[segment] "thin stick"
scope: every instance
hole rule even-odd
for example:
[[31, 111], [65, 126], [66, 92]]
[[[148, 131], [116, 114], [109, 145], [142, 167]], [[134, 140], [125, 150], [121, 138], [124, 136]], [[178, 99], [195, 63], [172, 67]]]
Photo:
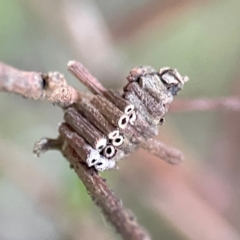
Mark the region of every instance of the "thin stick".
[[133, 104], [138, 111], [142, 114], [148, 123], [152, 125], [153, 124], [157, 124], [159, 121], [159, 119], [157, 119], [153, 118], [146, 108], [145, 106], [137, 96], [132, 92], [125, 92], [124, 94], [124, 98]]
[[219, 110], [225, 110], [240, 111], [240, 98], [236, 96], [232, 96], [223, 98], [215, 99], [198, 99], [188, 100], [180, 99], [173, 101], [173, 102], [170, 107], [170, 111], [173, 112], [179, 112], [198, 111]]
[[111, 102], [117, 106], [121, 111], [128, 115], [129, 115], [133, 112], [134, 108], [134, 105], [129, 102], [122, 97], [119, 92], [112, 90], [108, 90], [103, 93], [106, 98]]
[[61, 151], [62, 146], [63, 142], [63, 140], [61, 138], [55, 139], [46, 138], [42, 138], [34, 144], [33, 152], [35, 155], [35, 156], [39, 157], [39, 156], [47, 151], [52, 150], [56, 150]]
[[81, 159], [81, 161], [87, 163], [88, 166], [90, 167], [98, 163], [100, 159], [100, 155], [97, 150], [93, 149], [89, 144], [87, 144], [85, 140], [77, 134], [70, 129], [67, 124], [64, 123], [59, 126], [59, 131], [60, 135], [63, 139], [67, 141], [68, 145], [69, 144], [74, 148]]
[[64, 115], [64, 118], [67, 123], [83, 138], [95, 149], [99, 151], [100, 151], [106, 146], [107, 142], [107, 141], [104, 135], [97, 129], [85, 118], [79, 113], [78, 114], [77, 110], [71, 107], [67, 109]]
[[141, 88], [138, 83], [134, 82], [130, 82], [125, 88], [125, 91], [129, 91], [134, 93], [140, 100], [145, 106], [149, 113], [156, 119], [158, 119], [164, 115], [166, 111], [165, 110], [162, 104], [162, 103], [157, 102], [150, 94], [142, 89]]
[[122, 237], [126, 240], [150, 240], [150, 238], [146, 232], [140, 227], [135, 218], [129, 211], [123, 208], [121, 201], [116, 198], [116, 197], [106, 184], [106, 183], [94, 170], [89, 168], [85, 165], [80, 162], [79, 156], [70, 146], [66, 146], [63, 150], [63, 155], [66, 157], [85, 186], [87, 191], [92, 199], [95, 203], [102, 211], [105, 216], [113, 225]]
[[138, 111], [136, 111], [136, 118], [135, 122], [133, 126], [138, 132], [142, 133], [144, 137], [149, 138], [151, 138], [157, 135], [158, 133], [158, 126], [157, 128], [156, 124], [152, 125], [148, 124], [149, 123], [145, 120], [143, 115]]
[[9, 66], [2, 63], [0, 63], [0, 91], [2, 91], [12, 93], [19, 94], [27, 98], [30, 98], [36, 100], [42, 99], [42, 97], [44, 89], [44, 81], [41, 73], [33, 72], [29, 72], [21, 71], [12, 67]]
[[46, 100], [51, 103], [66, 107], [78, 101], [79, 97], [79, 94], [76, 89], [68, 85], [63, 75], [57, 72], [47, 74], [43, 74], [38, 72], [31, 72], [21, 71], [10, 66], [4, 64], [0, 62], [0, 91], [18, 94], [27, 98], [38, 100]]
[[141, 146], [140, 147], [148, 151], [152, 154], [168, 163], [173, 164], [178, 164], [183, 161], [183, 156], [181, 152], [177, 149], [170, 147], [154, 139], [149, 139], [139, 145]]
[[80, 62], [74, 61], [69, 61], [68, 66], [68, 70], [75, 75], [77, 79], [81, 82], [94, 94], [102, 94], [102, 92], [106, 90], [103, 86], [88, 70], [88, 69], [83, 66]]
[[76, 104], [77, 109], [80, 111], [83, 116], [84, 116], [96, 127], [105, 135], [108, 136], [109, 139], [113, 139], [117, 137], [119, 135], [119, 131], [110, 123], [107, 120], [99, 111], [98, 109], [87, 100], [86, 99], [82, 99], [78, 104]]
[[91, 100], [91, 102], [103, 115], [109, 122], [115, 126], [121, 128], [119, 129], [123, 129], [127, 126], [129, 119], [129, 117], [121, 111], [113, 104], [103, 97], [104, 96], [97, 95]]

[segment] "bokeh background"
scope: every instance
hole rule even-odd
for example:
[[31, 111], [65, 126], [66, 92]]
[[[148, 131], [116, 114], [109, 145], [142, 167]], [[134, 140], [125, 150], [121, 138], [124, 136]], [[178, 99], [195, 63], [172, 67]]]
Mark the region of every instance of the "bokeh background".
[[[124, 0], [53, 0], [49, 1], [31, 0], [0, 0], [0, 61], [25, 70], [46, 72], [55, 70], [64, 73], [69, 83], [79, 89], [84, 90], [83, 86], [66, 71], [67, 61], [74, 59], [80, 61], [107, 87], [118, 89], [126, 82], [125, 78], [132, 67], [140, 65], [151, 65], [157, 69], [166, 66], [177, 68], [183, 75], [188, 75], [191, 80], [177, 98], [191, 99], [204, 97], [213, 98], [231, 95], [238, 95], [240, 91], [240, 0], [134, 0], [130, 1]], [[154, 240], [162, 239], [179, 240], [187, 239], [198, 240], [231, 240], [240, 239], [240, 149], [240, 116], [239, 112], [221, 111], [175, 113], [170, 111], [166, 118], [166, 123], [160, 127], [158, 139], [182, 150], [186, 160], [179, 166], [171, 166], [141, 150], [121, 162], [119, 171], [113, 171], [103, 174], [108, 183], [125, 205], [135, 213], [140, 223], [146, 227]], [[47, 103], [28, 100], [18, 96], [0, 93], [0, 240], [7, 240], [71, 240], [87, 240], [91, 239], [108, 240], [120, 238], [103, 218], [89, 198], [82, 184], [70, 168], [66, 160], [57, 152], [49, 152], [37, 160], [32, 153], [33, 143], [41, 137], [56, 137], [57, 127], [62, 118], [62, 110]]]

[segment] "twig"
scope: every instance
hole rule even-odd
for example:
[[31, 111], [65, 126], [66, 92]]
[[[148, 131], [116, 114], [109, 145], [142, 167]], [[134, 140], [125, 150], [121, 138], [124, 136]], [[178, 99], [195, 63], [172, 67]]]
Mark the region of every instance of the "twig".
[[67, 123], [96, 150], [100, 151], [106, 146], [107, 142], [107, 141], [104, 135], [96, 128], [85, 118], [80, 114], [72, 107], [67, 109], [64, 115], [64, 118]]
[[134, 109], [134, 105], [130, 103], [122, 97], [120, 93], [116, 91], [110, 90], [108, 90], [103, 93], [106, 98], [111, 102], [117, 106], [120, 110], [126, 114], [130, 115], [133, 111]]
[[143, 105], [141, 101], [134, 93], [130, 92], [125, 92], [124, 94], [124, 98], [130, 102], [134, 103], [134, 105], [138, 111], [139, 112], [141, 112], [144, 116], [148, 123], [152, 125], [152, 124], [156, 124], [159, 120], [158, 118], [157, 120], [152, 118], [151, 114], [148, 112], [147, 108]]
[[113, 139], [119, 135], [119, 131], [110, 123], [107, 120], [99, 111], [99, 110], [92, 105], [88, 100], [84, 99], [82, 99], [77, 105], [76, 107], [80, 112], [83, 115], [93, 124], [99, 129], [106, 135], [109, 137], [107, 138]]
[[131, 92], [139, 98], [142, 103], [143, 103], [147, 110], [154, 118], [159, 120], [163, 115], [164, 114], [164, 110], [162, 104], [155, 101], [155, 99], [141, 88], [137, 83], [133, 82], [131, 82], [126, 86], [125, 91], [127, 91]]
[[44, 96], [43, 89], [45, 84], [43, 79], [41, 73], [33, 72], [28, 72], [20, 71], [14, 68], [4, 64], [0, 62], [0, 91], [2, 91], [12, 93], [19, 94], [27, 98], [30, 98], [35, 100], [42, 99], [43, 94]]
[[75, 102], [79, 100], [79, 93], [72, 87], [68, 85], [63, 75], [57, 72], [52, 73], [44, 74], [37, 72], [31, 72], [21, 71], [10, 66], [4, 64], [0, 62], [0, 91], [18, 94], [26, 98], [37, 100], [46, 100], [49, 102], [65, 107], [70, 105]]
[[35, 142], [33, 150], [33, 153], [38, 157], [42, 154], [46, 152], [47, 151], [52, 150], [56, 150], [61, 151], [62, 146], [63, 142], [61, 138], [60, 137], [57, 139], [43, 138], [36, 142]]
[[62, 151], [64, 156], [66, 157], [85, 186], [87, 191], [96, 205], [100, 208], [107, 219], [111, 222], [118, 232], [122, 235], [123, 239], [130, 240], [150, 240], [150, 238], [146, 232], [139, 226], [135, 218], [128, 210], [124, 209], [121, 202], [117, 199], [113, 193], [109, 188], [106, 183], [99, 175], [94, 169], [88, 167], [82, 163], [81, 163], [78, 155], [71, 147], [67, 146]]
[[179, 99], [173, 102], [172, 103], [170, 107], [170, 112], [180, 112], [197, 111], [218, 110], [225, 110], [240, 111], [240, 98], [236, 96], [231, 96], [229, 97], [222, 98], [216, 99], [203, 99], [185, 100], [183, 99], [179, 100]]
[[89, 72], [87, 68], [86, 68], [79, 62], [73, 61], [69, 61], [68, 66], [68, 70], [82, 83], [94, 94], [102, 94], [102, 92], [106, 90], [96, 78]]
[[122, 129], [126, 128], [127, 125], [129, 121], [129, 117], [115, 106], [115, 105], [102, 96], [98, 95], [97, 96], [93, 96], [95, 97], [91, 100], [91, 102], [103, 115], [110, 123], [119, 128]]
[[60, 136], [70, 144], [72, 148], [76, 149], [77, 154], [80, 156], [82, 162], [85, 162], [90, 167], [94, 165], [99, 161], [100, 157], [100, 155], [98, 151], [94, 149], [80, 136], [75, 132], [71, 130], [67, 124], [66, 123], [62, 123], [59, 127], [59, 130]]
[[154, 139], [149, 139], [145, 142], [142, 142], [140, 146], [144, 149], [148, 150], [151, 153], [157, 157], [160, 158], [166, 162], [172, 164], [178, 164], [183, 160], [183, 156], [181, 152], [177, 149], [170, 147]]

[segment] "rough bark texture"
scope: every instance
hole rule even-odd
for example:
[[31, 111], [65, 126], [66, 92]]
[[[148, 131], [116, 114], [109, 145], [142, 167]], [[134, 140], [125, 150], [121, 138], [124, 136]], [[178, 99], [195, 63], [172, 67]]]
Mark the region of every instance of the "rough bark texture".
[[106, 183], [99, 175], [95, 170], [89, 168], [85, 165], [81, 163], [78, 155], [71, 147], [67, 146], [62, 152], [65, 157], [66, 157], [85, 186], [87, 191], [96, 205], [100, 208], [108, 221], [110, 221], [119, 233], [122, 235], [123, 239], [130, 240], [150, 240], [149, 236], [144, 229], [139, 226], [133, 214], [129, 211], [124, 208], [121, 202], [113, 193], [109, 188]]

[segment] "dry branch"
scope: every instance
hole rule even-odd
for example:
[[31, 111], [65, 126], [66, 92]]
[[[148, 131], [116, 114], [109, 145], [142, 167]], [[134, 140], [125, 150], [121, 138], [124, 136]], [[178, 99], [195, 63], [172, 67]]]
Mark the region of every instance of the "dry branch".
[[43, 138], [36, 142], [35, 142], [33, 150], [33, 152], [35, 155], [35, 156], [39, 157], [39, 156], [47, 151], [52, 150], [57, 150], [61, 151], [62, 146], [63, 142], [61, 138], [60, 137], [57, 139]]
[[107, 120], [99, 111], [96, 107], [91, 104], [88, 100], [84, 99], [82, 99], [77, 105], [76, 107], [80, 112], [83, 115], [93, 124], [102, 132], [111, 139], [112, 139], [118, 136], [119, 135], [119, 131], [110, 123]]
[[222, 98], [216, 99], [201, 99], [185, 100], [183, 99], [179, 100], [179, 99], [173, 102], [170, 107], [170, 111], [173, 112], [178, 112], [199, 111], [218, 110], [225, 110], [240, 111], [240, 98], [236, 96], [231, 96], [229, 97]]
[[9, 66], [2, 63], [0, 63], [0, 91], [18, 94], [23, 96], [27, 98], [30, 98], [36, 100], [40, 99], [44, 96], [43, 89], [45, 84], [43, 79], [41, 73], [20, 71], [14, 68]]
[[127, 91], [134, 93], [134, 95], [136, 95], [144, 105], [149, 113], [156, 119], [160, 119], [163, 115], [164, 111], [162, 104], [157, 102], [152, 96], [142, 89], [141, 88], [137, 83], [133, 82], [130, 82], [125, 89]]
[[31, 72], [21, 71], [12, 67], [7, 65], [0, 62], [0, 91], [18, 94], [26, 98], [37, 100], [46, 100], [49, 102], [65, 107], [70, 105], [75, 102], [79, 100], [79, 93], [72, 87], [68, 85], [63, 75], [57, 72], [52, 73], [44, 74], [37, 72]]
[[133, 111], [134, 109], [134, 105], [130, 103], [122, 97], [120, 93], [112, 90], [108, 90], [103, 93], [106, 98], [111, 102], [117, 106], [120, 110], [126, 114], [130, 115]]
[[59, 132], [61, 137], [65, 140], [74, 148], [81, 159], [81, 161], [87, 163], [88, 166], [90, 167], [98, 163], [100, 156], [99, 152], [91, 147], [84, 139], [85, 138], [80, 137], [76, 132], [72, 131], [66, 123], [62, 123], [59, 127]]
[[171, 164], [178, 164], [183, 160], [183, 156], [181, 152], [177, 149], [170, 147], [154, 139], [149, 139], [145, 142], [142, 142], [141, 145], [142, 148], [149, 151], [151, 153], [157, 157], [160, 158], [166, 162], [170, 163]]
[[66, 157], [85, 186], [87, 191], [96, 205], [100, 208], [107, 219], [111, 222], [118, 232], [122, 235], [123, 239], [130, 240], [150, 240], [150, 238], [146, 232], [139, 226], [134, 216], [127, 210], [123, 208], [121, 201], [117, 199], [113, 193], [109, 188], [106, 183], [93, 168], [89, 168], [80, 161], [78, 154], [70, 147], [66, 146], [62, 151], [64, 156]]
[[95, 149], [99, 150], [100, 151], [106, 146], [107, 142], [106, 138], [105, 137], [101, 132], [96, 129], [94, 125], [93, 125], [85, 118], [80, 114], [77, 111], [77, 110], [71, 107], [67, 109], [64, 115], [64, 118], [67, 123], [82, 137]]
[[102, 96], [99, 95], [95, 95], [91, 102], [101, 113], [110, 123], [119, 128], [122, 129], [126, 128], [127, 125], [129, 121], [129, 117], [115, 106], [115, 105]]

